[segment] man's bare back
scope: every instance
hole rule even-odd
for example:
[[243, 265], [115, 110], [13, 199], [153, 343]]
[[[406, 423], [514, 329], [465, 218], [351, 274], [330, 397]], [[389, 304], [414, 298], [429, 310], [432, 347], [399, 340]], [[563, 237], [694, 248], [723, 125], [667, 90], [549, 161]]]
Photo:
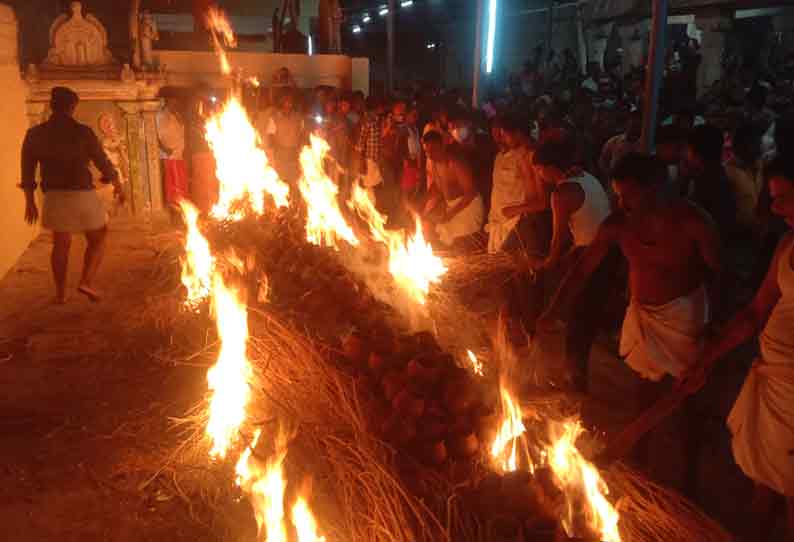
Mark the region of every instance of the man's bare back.
[[465, 191], [461, 178], [461, 169], [468, 166], [451, 157], [447, 160], [440, 163], [433, 163], [436, 170], [436, 175], [435, 179], [442, 194], [446, 202], [450, 202], [464, 195]]
[[643, 216], [629, 216], [621, 212], [613, 214], [604, 225], [610, 230], [610, 236], [618, 243], [629, 264], [631, 294], [639, 303], [651, 305], [662, 305], [692, 292], [707, 282], [711, 270], [718, 266], [717, 237], [706, 217], [696, 208], [684, 200], [673, 200]]

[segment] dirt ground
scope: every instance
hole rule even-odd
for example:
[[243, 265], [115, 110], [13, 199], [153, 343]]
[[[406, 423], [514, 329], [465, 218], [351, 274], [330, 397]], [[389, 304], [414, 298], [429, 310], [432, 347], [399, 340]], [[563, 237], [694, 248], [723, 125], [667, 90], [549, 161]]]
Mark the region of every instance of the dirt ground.
[[[0, 540], [11, 542], [52, 541], [204, 541], [223, 539], [222, 530], [212, 520], [213, 514], [195, 501], [180, 495], [157, 474], [157, 467], [180, 438], [168, 418], [182, 415], [206, 394], [206, 367], [162, 362], [157, 353], [169, 345], [170, 335], [149, 325], [135, 326], [150, 296], [159, 293], [153, 273], [160, 263], [170, 228], [166, 223], [153, 225], [122, 221], [113, 224], [99, 284], [106, 296], [100, 304], [92, 304], [73, 290], [66, 306], [55, 306], [49, 271], [50, 238], [45, 234], [35, 241], [14, 269], [0, 283], [0, 533]], [[731, 529], [741, 522], [750, 485], [731, 461], [730, 442], [723, 422], [752, 357], [747, 356], [726, 370], [698, 401], [698, 414], [703, 418], [706, 444], [702, 452], [699, 500], [704, 509]], [[592, 398], [585, 402], [586, 420], [600, 431], [614, 430], [631, 417], [634, 409], [631, 399], [636, 380], [604, 343], [596, 347], [591, 365]], [[674, 487], [681, 487], [682, 458], [675, 419], [654, 438], [654, 477]], [[78, 239], [73, 245], [70, 284], [76, 286], [84, 244]]]
[[153, 337], [147, 327], [131, 333], [127, 321], [141, 311], [151, 279], [150, 271], [158, 255], [160, 234], [166, 228], [119, 222], [113, 226], [99, 284], [106, 296], [100, 304], [93, 304], [75, 292], [84, 244], [80, 239], [73, 242], [70, 281], [72, 288], [67, 305], [55, 306], [48, 265], [51, 240], [46, 233], [34, 242], [15, 268], [0, 283], [0, 477], [0, 539], [10, 542], [66, 541], [191, 541], [214, 540], [211, 529], [201, 523], [200, 511], [191, 518], [187, 504], [155, 479], [148, 484], [163, 453], [176, 439], [167, 417], [183, 415], [187, 408], [201, 398], [206, 388], [204, 368], [166, 366], [155, 357], [157, 346], [168, 337]]

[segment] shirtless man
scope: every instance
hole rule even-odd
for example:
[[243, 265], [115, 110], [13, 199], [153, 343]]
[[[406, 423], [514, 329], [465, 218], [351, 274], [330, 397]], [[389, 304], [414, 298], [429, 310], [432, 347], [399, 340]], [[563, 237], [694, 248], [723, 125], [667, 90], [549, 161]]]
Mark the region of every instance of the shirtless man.
[[444, 144], [443, 137], [440, 133], [432, 131], [423, 136], [423, 142], [426, 155], [433, 162], [433, 176], [435, 181], [429, 192], [423, 215], [428, 220], [436, 223], [435, 231], [440, 241], [449, 248], [455, 241], [476, 233], [482, 229], [484, 217], [484, 207], [481, 195], [477, 193], [470, 167], [463, 158], [450, 151], [449, 147]]
[[685, 200], [664, 195], [666, 169], [660, 161], [632, 152], [618, 164], [613, 173], [612, 184], [618, 199], [620, 210], [615, 212], [603, 223], [594, 241], [564, 280], [542, 319], [546, 325], [572, 309], [572, 303], [581, 287], [616, 244], [628, 260], [631, 298], [624, 323], [620, 351], [630, 366], [644, 378], [657, 382], [667, 374], [679, 379], [697, 359], [702, 333], [709, 320], [706, 284], [720, 269], [719, 240], [716, 230], [702, 212]]

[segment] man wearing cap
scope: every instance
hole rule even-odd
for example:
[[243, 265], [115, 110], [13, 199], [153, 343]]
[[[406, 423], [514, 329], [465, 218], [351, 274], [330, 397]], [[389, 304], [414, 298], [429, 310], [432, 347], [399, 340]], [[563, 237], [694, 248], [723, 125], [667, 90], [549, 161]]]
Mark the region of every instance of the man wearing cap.
[[36, 168], [40, 168], [41, 187], [44, 194], [42, 216], [42, 227], [52, 230], [54, 243], [51, 262], [56, 289], [56, 303], [63, 304], [66, 300], [66, 279], [72, 234], [84, 233], [88, 242], [78, 291], [96, 303], [102, 297], [94, 288], [94, 280], [105, 251], [107, 228], [107, 212], [95, 189], [89, 163], [93, 162], [102, 174], [101, 182], [113, 184], [115, 196], [123, 202], [123, 189], [117, 172], [105, 153], [97, 137], [91, 128], [76, 121], [72, 116], [80, 99], [75, 92], [65, 87], [57, 87], [52, 90], [51, 101], [52, 116], [47, 121], [28, 130], [22, 148], [22, 187], [26, 198], [25, 220], [32, 225], [38, 221], [39, 213], [34, 196], [36, 187]]

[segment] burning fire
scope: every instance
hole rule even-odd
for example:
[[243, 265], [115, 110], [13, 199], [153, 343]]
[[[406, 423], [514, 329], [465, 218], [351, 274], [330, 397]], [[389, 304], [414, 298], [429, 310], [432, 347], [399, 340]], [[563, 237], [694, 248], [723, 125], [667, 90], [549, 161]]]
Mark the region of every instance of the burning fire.
[[421, 222], [417, 217], [415, 234], [407, 239], [403, 231], [390, 231], [385, 228], [386, 218], [375, 207], [366, 190], [356, 185], [354, 188], [349, 206], [357, 211], [360, 216], [367, 222], [374, 239], [385, 244], [389, 250], [389, 269], [395, 280], [415, 301], [424, 306], [431, 283], [438, 283], [447, 270], [440, 258], [434, 255], [432, 248], [424, 239]]
[[240, 300], [238, 291], [227, 287], [221, 275], [217, 272], [213, 277], [213, 306], [221, 347], [217, 362], [207, 373], [209, 388], [212, 392], [209, 408], [209, 418], [206, 431], [213, 443], [210, 453], [212, 457], [225, 458], [228, 450], [246, 416], [246, 407], [250, 393], [249, 380], [251, 372], [246, 352], [248, 336], [247, 311], [245, 305]]
[[298, 537], [298, 542], [325, 542], [325, 537], [319, 535], [316, 522], [307, 502], [303, 497], [299, 497], [292, 509], [292, 522], [296, 530]]
[[183, 199], [179, 204], [184, 218], [187, 229], [185, 241], [185, 254], [182, 264], [181, 282], [187, 290], [185, 306], [192, 309], [197, 308], [199, 304], [208, 298], [211, 292], [214, 261], [208, 241], [201, 232], [198, 226], [199, 211], [193, 205]]
[[231, 96], [220, 113], [210, 118], [206, 125], [206, 138], [215, 156], [217, 167], [216, 173], [219, 181], [219, 198], [211, 213], [212, 218], [238, 220], [243, 218], [245, 211], [239, 207], [247, 203], [255, 214], [260, 215], [264, 213], [265, 199], [266, 195], [271, 195], [277, 207], [288, 206], [289, 186], [280, 180], [275, 170], [270, 166], [265, 152], [260, 146], [260, 139], [237, 96]]
[[517, 450], [519, 441], [526, 430], [521, 409], [504, 386], [500, 388], [503, 416], [503, 420], [491, 448], [491, 456], [498, 467], [504, 472], [512, 472], [518, 469]]
[[223, 11], [215, 7], [210, 7], [206, 16], [206, 23], [211, 32], [214, 47], [219, 57], [221, 65], [222, 73], [227, 74], [231, 73], [231, 67], [226, 54], [224, 47], [236, 48], [237, 42], [231, 24]]
[[308, 241], [316, 245], [337, 248], [336, 240], [341, 238], [350, 244], [356, 246], [359, 242], [352, 229], [345, 220], [338, 205], [338, 187], [326, 174], [323, 167], [325, 158], [329, 150], [329, 144], [320, 137], [313, 134], [310, 137], [310, 146], [305, 146], [301, 153], [300, 158], [303, 174], [299, 184], [300, 190], [307, 204], [308, 212], [306, 228]]
[[484, 370], [482, 362], [480, 362], [476, 356], [471, 350], [467, 350], [467, 355], [473, 372], [478, 376], [484, 376]]
[[[619, 514], [606, 497], [608, 488], [595, 467], [585, 460], [574, 444], [582, 431], [579, 421], [569, 421], [562, 424], [560, 436], [554, 441], [548, 453], [549, 464], [567, 500], [567, 516], [562, 519], [563, 526], [569, 536], [575, 536], [575, 511], [584, 509], [585, 519], [589, 528], [598, 535], [603, 542], [621, 542], [618, 528]], [[583, 495], [588, 506], [582, 507], [581, 502], [577, 502], [577, 497]]]

